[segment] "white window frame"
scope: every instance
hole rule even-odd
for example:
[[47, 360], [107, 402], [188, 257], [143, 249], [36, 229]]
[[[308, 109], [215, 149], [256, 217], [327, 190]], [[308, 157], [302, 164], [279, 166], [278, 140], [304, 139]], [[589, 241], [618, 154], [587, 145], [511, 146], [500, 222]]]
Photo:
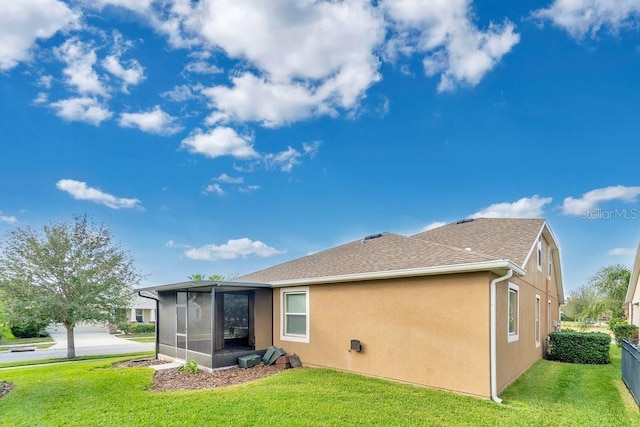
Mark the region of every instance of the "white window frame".
[[[518, 286], [510, 282], [508, 283], [507, 306], [507, 322], [508, 342], [513, 342], [519, 340], [520, 312], [519, 308], [519, 296], [520, 298], [519, 286]], [[511, 300], [510, 295], [511, 295], [511, 291], [515, 291], [516, 295], [516, 309], [515, 311], [516, 315], [515, 330], [513, 333], [509, 329], [509, 317]]]
[[540, 322], [541, 306], [541, 300], [540, 295], [536, 294], [535, 298], [534, 317], [534, 331], [536, 348], [540, 347], [541, 341], [541, 326]]
[[551, 333], [551, 325], [552, 327], [551, 318], [551, 300], [548, 300], [547, 309], [547, 334]]
[[[144, 323], [144, 313], [143, 309], [134, 309], [135, 311], [136, 322], [140, 323]], [[138, 313], [139, 311], [140, 315], [138, 317]], [[140, 320], [137, 319], [139, 318]]]
[[537, 267], [539, 271], [542, 271], [542, 237], [539, 237], [537, 244]]
[[[310, 328], [310, 318], [309, 295], [309, 287], [295, 287], [291, 288], [280, 288], [280, 339], [283, 341], [309, 343]], [[286, 294], [304, 294], [306, 297], [306, 335], [292, 334], [286, 334], [286, 324], [287, 314], [285, 310], [286, 308]]]
[[549, 247], [547, 253], [548, 266], [547, 277], [548, 280], [551, 280], [552, 276], [552, 251], [551, 247]]

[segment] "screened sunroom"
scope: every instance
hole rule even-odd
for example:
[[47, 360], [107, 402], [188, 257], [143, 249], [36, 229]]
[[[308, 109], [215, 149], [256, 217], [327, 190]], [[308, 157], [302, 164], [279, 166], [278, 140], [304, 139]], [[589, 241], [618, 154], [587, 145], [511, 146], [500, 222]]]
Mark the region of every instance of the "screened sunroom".
[[145, 288], [142, 290], [156, 292], [158, 305], [157, 338], [156, 349], [158, 358], [178, 361], [195, 360], [199, 365], [210, 368], [217, 368], [236, 364], [238, 357], [248, 354], [263, 353], [272, 343], [272, 289], [268, 284], [251, 283], [199, 281], [191, 281]]

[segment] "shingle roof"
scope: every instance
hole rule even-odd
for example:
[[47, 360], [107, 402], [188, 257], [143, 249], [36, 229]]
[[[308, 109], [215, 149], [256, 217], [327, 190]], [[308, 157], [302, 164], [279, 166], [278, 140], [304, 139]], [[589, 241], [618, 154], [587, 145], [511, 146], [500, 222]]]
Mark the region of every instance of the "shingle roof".
[[468, 222], [454, 223], [416, 234], [412, 237], [422, 240], [465, 248], [469, 247], [474, 250], [499, 259], [509, 259], [518, 265], [522, 266], [534, 243], [545, 221], [541, 219], [486, 218], [479, 218]]
[[446, 266], [509, 259], [518, 265], [522, 264], [532, 246], [545, 220], [513, 219], [480, 219], [461, 224], [452, 224], [411, 236], [403, 236], [392, 233], [383, 233], [381, 237], [365, 240], [359, 240], [281, 264], [240, 277], [235, 280], [250, 282], [269, 282], [400, 270], [416, 268]]

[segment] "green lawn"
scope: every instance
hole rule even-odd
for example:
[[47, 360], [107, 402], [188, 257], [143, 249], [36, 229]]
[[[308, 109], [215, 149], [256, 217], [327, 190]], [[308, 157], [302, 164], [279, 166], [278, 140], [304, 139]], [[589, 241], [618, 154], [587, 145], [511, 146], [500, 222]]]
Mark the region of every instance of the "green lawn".
[[41, 359], [24, 361], [0, 363], [0, 381], [2, 381], [2, 368], [13, 368], [49, 364], [58, 364], [62, 363], [66, 364], [92, 360], [98, 360], [111, 359], [111, 363], [116, 363], [112, 360], [117, 359], [116, 361], [134, 358], [149, 358], [154, 357], [154, 353], [146, 351], [144, 352], [135, 352], [122, 354], [108, 355], [79, 356], [72, 360], [64, 358], [59, 358]]
[[38, 337], [36, 338], [14, 338], [10, 339], [0, 338], [0, 345], [8, 346], [9, 345], [31, 344], [38, 343], [51, 343], [55, 344], [55, 341], [50, 337]]
[[[52, 343], [36, 344], [30, 345], [27, 347], [34, 347], [40, 349], [45, 349], [55, 345], [55, 342], [50, 342]], [[6, 351], [11, 349], [13, 347], [9, 346], [4, 346], [0, 345], [0, 351]]]
[[294, 369], [253, 383], [216, 390], [153, 393], [146, 390], [152, 385], [152, 371], [147, 368], [112, 369], [113, 360], [84, 362], [0, 371], [0, 380], [14, 383], [15, 389], [0, 400], [0, 425], [255, 425], [427, 425], [512, 426], [516, 425], [555, 426], [615, 426], [640, 425], [640, 413], [620, 380], [620, 350], [616, 347], [612, 351], [613, 364], [602, 366], [570, 365], [541, 360], [502, 395], [510, 405], [500, 405], [489, 401], [322, 369]]
[[116, 335], [117, 337], [132, 341], [144, 343], [155, 342], [155, 333], [153, 332], [151, 333], [126, 334], [120, 334]]

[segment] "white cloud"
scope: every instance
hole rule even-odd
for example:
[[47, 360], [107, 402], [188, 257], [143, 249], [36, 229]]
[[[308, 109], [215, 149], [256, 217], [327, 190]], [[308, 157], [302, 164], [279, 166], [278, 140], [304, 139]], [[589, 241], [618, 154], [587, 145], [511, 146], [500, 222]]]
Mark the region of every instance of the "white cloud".
[[446, 222], [435, 221], [425, 226], [421, 231], [428, 231], [433, 229], [438, 228], [447, 224]]
[[4, 1], [1, 6], [0, 21], [0, 65], [0, 70], [8, 70], [14, 67], [20, 62], [30, 59], [30, 50], [35, 43], [37, 39], [48, 39], [59, 31], [72, 26], [76, 24], [79, 18], [79, 14], [71, 10], [64, 2], [56, 0], [21, 0], [17, 1]]
[[221, 122], [225, 123], [230, 121], [249, 122], [258, 122], [267, 127], [275, 127], [302, 120], [311, 116], [329, 113], [333, 114], [334, 110], [321, 99], [315, 92], [314, 88], [308, 87], [301, 83], [274, 83], [264, 78], [260, 78], [249, 72], [231, 78], [232, 86], [228, 87], [223, 85], [215, 86], [202, 90], [203, 94], [210, 98], [215, 109], [213, 114], [207, 119], [207, 123], [211, 125]]
[[175, 86], [172, 90], [161, 93], [161, 97], [167, 98], [175, 102], [184, 102], [189, 100], [199, 98], [192, 90], [190, 86], [186, 85], [178, 85], [180, 86]]
[[418, 52], [427, 53], [423, 65], [428, 76], [440, 75], [438, 92], [451, 91], [462, 85], [475, 86], [520, 40], [520, 36], [516, 33], [514, 24], [507, 20], [501, 25], [490, 23], [487, 29], [482, 32], [472, 21], [472, 14], [471, 0], [440, 0], [432, 1], [427, 4], [422, 0], [384, 0], [383, 7], [395, 24], [394, 28], [397, 34], [387, 46], [387, 55], [391, 58], [398, 54], [409, 55]]
[[172, 240], [168, 240], [165, 244], [164, 246], [167, 248], [180, 248], [187, 249], [191, 248], [191, 246], [178, 243], [176, 243]]
[[239, 188], [238, 191], [242, 193], [250, 193], [259, 189], [261, 187], [258, 185], [247, 185], [249, 186]]
[[126, 62], [126, 68], [122, 64], [118, 55], [109, 55], [102, 62], [103, 67], [109, 71], [110, 73], [124, 81], [123, 92], [128, 93], [128, 85], [136, 85], [145, 79], [144, 73], [144, 69], [137, 60], [131, 59]]
[[34, 99], [33, 104], [35, 105], [39, 105], [48, 103], [48, 94], [43, 92], [39, 92], [36, 98]]
[[300, 160], [299, 160], [302, 155], [298, 150], [296, 150], [289, 146], [287, 149], [279, 153], [273, 154], [265, 154], [263, 159], [268, 169], [279, 169], [284, 172], [291, 172], [294, 166], [300, 164]]
[[555, 0], [548, 8], [536, 10], [532, 15], [537, 18], [544, 20], [550, 20], [555, 25], [563, 29], [576, 39], [582, 39], [588, 34], [593, 37], [603, 28], [608, 28], [614, 33], [626, 27], [637, 28], [640, 16], [640, 0]]
[[303, 150], [304, 154], [310, 156], [308, 157], [314, 158], [317, 153], [318, 153], [320, 146], [323, 143], [320, 141], [314, 141], [310, 143], [303, 143]]
[[628, 203], [634, 203], [640, 195], [640, 186], [630, 187], [619, 185], [592, 190], [586, 193], [581, 197], [576, 199], [572, 197], [568, 197], [564, 199], [562, 207], [562, 212], [567, 215], [582, 215], [589, 211], [596, 209], [600, 203], [616, 200], [621, 200]]
[[373, 52], [384, 40], [385, 24], [379, 12], [366, 0], [347, 0], [339, 2], [280, 1], [276, 4], [259, 0], [236, 1], [228, 0], [213, 0], [198, 3], [188, 25], [211, 45], [219, 47], [231, 58], [246, 61], [258, 71], [244, 73], [231, 79], [232, 86], [216, 85], [205, 93], [211, 97], [216, 109], [215, 119], [259, 122], [266, 126], [278, 126], [322, 114], [333, 114], [337, 108], [354, 109], [369, 87], [381, 78], [378, 71], [380, 64]]
[[197, 248], [193, 248], [184, 252], [188, 258], [196, 260], [215, 261], [221, 259], [235, 259], [239, 257], [245, 257], [251, 255], [256, 255], [262, 257], [267, 257], [284, 253], [284, 252], [268, 246], [260, 241], [253, 241], [247, 238], [242, 238], [238, 239], [231, 239], [226, 243], [219, 245], [210, 244]]
[[53, 76], [49, 75], [42, 75], [38, 80], [36, 84], [41, 87], [43, 87], [46, 89], [51, 89], [53, 78]]
[[483, 217], [490, 218], [540, 218], [543, 214], [543, 208], [552, 201], [552, 198], [545, 198], [535, 195], [530, 198], [522, 198], [515, 202], [511, 203], [506, 202], [493, 204], [471, 215], [471, 218], [479, 218]]
[[14, 216], [10, 216], [2, 214], [2, 212], [0, 212], [0, 222], [3, 222], [11, 224], [17, 224], [18, 222], [17, 218]]
[[98, 7], [111, 6], [120, 7], [134, 11], [139, 13], [144, 14], [150, 11], [152, 0], [93, 0]]
[[94, 98], [88, 97], [77, 97], [58, 101], [50, 104], [50, 107], [54, 108], [58, 116], [68, 121], [79, 121], [88, 123], [97, 126], [103, 121], [109, 119], [112, 114], [110, 111]]
[[128, 208], [135, 208], [140, 207], [140, 200], [133, 198], [119, 198], [107, 193], [105, 193], [99, 189], [90, 187], [84, 182], [70, 179], [63, 179], [56, 182], [56, 187], [60, 190], [69, 193], [74, 199], [81, 200], [85, 200], [106, 206], [113, 209]]
[[210, 64], [205, 61], [199, 60], [201, 61], [194, 61], [187, 63], [183, 70], [184, 72], [200, 74], [218, 74], [223, 72], [224, 70], [216, 66], [217, 65]]
[[203, 191], [204, 194], [207, 194], [214, 193], [218, 195], [224, 195], [225, 193], [221, 186], [216, 183], [212, 183], [214, 184], [209, 184]]
[[216, 178], [214, 178], [214, 181], [233, 184], [242, 184], [245, 180], [241, 177], [232, 177], [226, 174], [227, 173], [222, 173], [221, 175]]
[[384, 39], [384, 22], [368, 0], [347, 0], [340, 2], [280, 1], [276, 3], [262, 0], [248, 0], [241, 2], [233, 0], [212, 0], [199, 2], [192, 25], [208, 42], [223, 49], [230, 57], [246, 59], [277, 81], [289, 81], [294, 78], [322, 79], [353, 67], [377, 65], [377, 61], [373, 60], [372, 50]]
[[626, 248], [618, 247], [620, 248], [615, 248], [608, 251], [608, 255], [611, 256], [622, 256], [633, 255], [637, 252], [635, 248]]
[[190, 151], [188, 152], [201, 154], [206, 156], [212, 158], [228, 155], [240, 159], [247, 159], [259, 157], [259, 155], [253, 148], [253, 136], [240, 136], [234, 129], [227, 127], [217, 127], [205, 133], [199, 130], [196, 131], [186, 138], [181, 143], [181, 147]]
[[93, 68], [97, 61], [97, 56], [94, 48], [76, 37], [72, 37], [64, 42], [61, 46], [55, 49], [56, 56], [62, 61], [66, 63], [63, 73], [66, 77], [66, 83], [76, 91], [81, 94], [89, 94], [107, 96], [109, 92]]
[[121, 127], [137, 128], [145, 132], [154, 134], [167, 136], [176, 134], [183, 129], [180, 125], [175, 124], [176, 118], [163, 111], [157, 104], [153, 109], [147, 112], [131, 113], [122, 113], [118, 122]]

